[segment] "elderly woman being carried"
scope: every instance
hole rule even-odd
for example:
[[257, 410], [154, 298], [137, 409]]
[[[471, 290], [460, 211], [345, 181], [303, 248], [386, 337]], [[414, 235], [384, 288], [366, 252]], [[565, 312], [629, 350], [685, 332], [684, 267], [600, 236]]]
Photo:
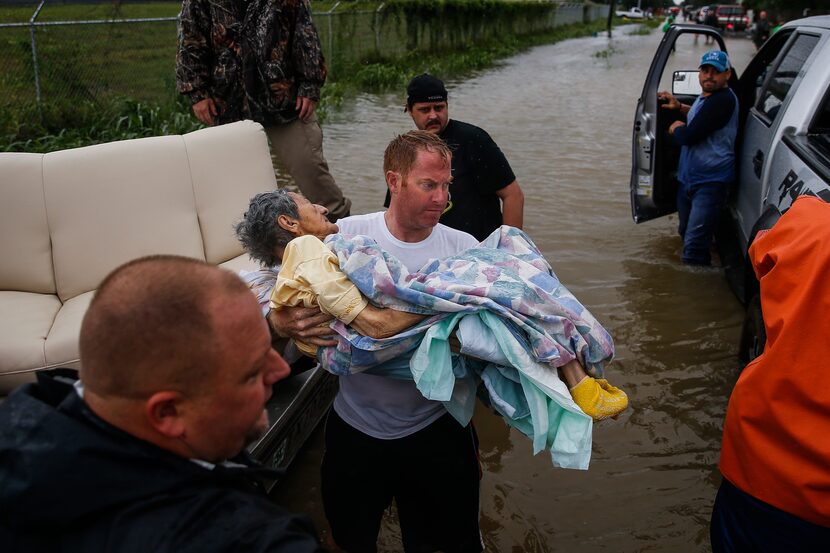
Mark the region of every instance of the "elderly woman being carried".
[[[474, 373], [475, 382], [483, 381], [496, 409], [504, 415], [516, 412], [515, 406], [502, 406], [506, 381], [525, 395], [529, 380], [550, 397], [550, 380], [565, 381], [575, 404], [595, 421], [620, 414], [629, 405], [626, 394], [599, 377], [614, 353], [611, 337], [584, 307], [562, 285], [530, 239], [521, 230], [504, 226], [475, 248], [451, 258], [431, 262], [416, 273], [408, 274], [399, 262], [366, 237], [339, 235], [337, 226], [326, 219], [326, 208], [312, 204], [300, 194], [280, 190], [256, 195], [235, 232], [250, 255], [261, 263], [264, 270], [244, 276], [274, 312], [288, 306], [318, 307], [339, 321], [331, 325], [339, 340], [338, 347], [321, 348], [300, 342], [296, 346], [305, 354], [317, 358], [325, 369], [341, 376], [363, 370], [401, 378], [401, 362], [393, 363], [398, 369], [389, 368], [389, 359], [405, 359], [404, 378], [413, 378], [427, 398], [424, 373], [443, 363], [435, 355], [453, 358], [443, 365], [456, 375]], [[477, 325], [492, 342], [498, 342], [501, 351], [491, 353], [472, 346], [470, 327]], [[434, 347], [437, 331], [449, 348]], [[532, 432], [514, 421], [509, 421], [527, 434]], [[466, 326], [465, 339], [458, 340]], [[520, 399], [526, 405], [535, 401]]]

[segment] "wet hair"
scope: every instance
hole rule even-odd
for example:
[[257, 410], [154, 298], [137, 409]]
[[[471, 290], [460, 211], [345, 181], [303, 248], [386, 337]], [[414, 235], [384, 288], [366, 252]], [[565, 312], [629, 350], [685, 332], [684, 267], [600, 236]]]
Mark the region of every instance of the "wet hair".
[[295, 236], [277, 224], [277, 220], [280, 215], [285, 215], [299, 220], [299, 211], [296, 203], [286, 190], [277, 190], [258, 194], [250, 200], [249, 206], [242, 219], [235, 227], [236, 236], [250, 257], [266, 267], [272, 267], [281, 263], [276, 251], [283, 249]]
[[108, 275], [97, 290], [84, 317], [80, 332], [81, 380], [96, 395], [144, 399], [159, 390], [174, 390], [193, 394], [205, 390], [214, 381], [222, 340], [215, 334], [216, 303], [234, 294], [250, 294], [248, 287], [234, 274], [196, 259], [167, 255], [159, 255], [137, 259], [121, 266]]
[[415, 163], [418, 152], [425, 151], [437, 153], [449, 164], [451, 159], [451, 151], [448, 145], [439, 137], [433, 133], [421, 130], [414, 130], [401, 135], [396, 136], [388, 145], [385, 151], [383, 169], [385, 174], [389, 171], [398, 172], [405, 183], [409, 172]]

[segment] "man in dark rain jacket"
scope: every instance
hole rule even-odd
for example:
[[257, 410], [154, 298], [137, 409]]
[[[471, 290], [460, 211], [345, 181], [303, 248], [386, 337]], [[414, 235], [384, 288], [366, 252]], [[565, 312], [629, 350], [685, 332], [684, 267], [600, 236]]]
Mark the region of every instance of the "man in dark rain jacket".
[[21, 386], [0, 405], [0, 542], [3, 552], [258, 552], [321, 552], [310, 521], [288, 513], [270, 501], [259, 481], [273, 472], [256, 466], [241, 450], [268, 427], [265, 405], [273, 383], [287, 375], [290, 369], [271, 347], [270, 335], [253, 294], [235, 275], [196, 260], [171, 256], [156, 256], [127, 263], [107, 277], [96, 294], [83, 321], [80, 339], [82, 365], [80, 381], [67, 369], [38, 374], [38, 383]]
[[257, 121], [265, 127], [271, 146], [272, 156], [291, 174], [300, 190], [313, 203], [327, 207], [331, 222], [349, 215], [351, 202], [345, 197], [330, 174], [322, 152], [322, 132], [314, 113], [327, 72], [318, 35], [312, 21], [308, 0], [183, 0], [180, 20], [176, 74], [178, 91], [190, 99], [194, 113], [199, 120], [208, 125], [222, 124], [247, 119]]

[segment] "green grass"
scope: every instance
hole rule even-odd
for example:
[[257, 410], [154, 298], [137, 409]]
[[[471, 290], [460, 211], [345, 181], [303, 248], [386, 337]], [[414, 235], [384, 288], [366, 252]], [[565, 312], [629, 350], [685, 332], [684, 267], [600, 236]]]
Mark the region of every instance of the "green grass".
[[[37, 19], [38, 22], [59, 21], [95, 20], [137, 18], [176, 17], [181, 9], [181, 2], [154, 2], [131, 4], [119, 4], [114, 2], [99, 4], [53, 4], [47, 3], [41, 11]], [[0, 23], [23, 22], [28, 22], [35, 10], [37, 2], [32, 5], [23, 7], [15, 6], [0, 6]]]
[[600, 59], [607, 59], [619, 52], [615, 47], [610, 47], [603, 50], [595, 52], [593, 56]]
[[643, 22], [640, 24], [643, 26], [654, 28], [660, 27], [663, 23], [664, 21], [659, 18], [650, 18], [652, 19], [647, 19]]
[[59, 104], [47, 107], [42, 114], [43, 123], [20, 123], [27, 120], [31, 121], [39, 119], [36, 110], [21, 113], [15, 132], [0, 138], [5, 141], [0, 147], [0, 151], [46, 152], [120, 140], [191, 132], [203, 127], [190, 115], [188, 107], [181, 102], [171, 101], [164, 105], [153, 105], [126, 99], [111, 101], [106, 107], [92, 101], [73, 105], [70, 111]]
[[634, 30], [627, 33], [628, 35], [637, 36], [643, 36], [648, 35], [652, 32], [653, 28], [643, 24], [641, 24]]
[[[34, 103], [34, 82], [28, 29], [0, 30], [0, 151], [50, 151], [126, 138], [186, 132], [200, 127], [183, 98], [175, 94], [174, 75], [176, 43], [174, 22], [153, 24], [61, 26], [38, 31], [38, 50], [44, 101], [40, 111]], [[511, 31], [507, 16], [490, 22], [482, 34], [471, 19], [451, 24], [452, 32], [439, 24], [446, 11], [440, 17], [419, 15], [418, 37], [400, 36], [395, 24], [410, 15], [389, 14], [392, 22], [383, 27], [384, 55], [378, 55], [374, 47], [375, 35], [366, 18], [342, 19], [329, 37], [327, 18], [316, 19], [324, 49], [330, 48], [338, 55], [328, 56], [330, 71], [319, 109], [321, 120], [349, 97], [361, 92], [401, 91], [413, 74], [427, 71], [449, 79], [461, 78], [533, 46], [605, 31], [605, 18], [589, 24], [564, 25], [548, 31], [517, 35]], [[178, 2], [120, 5], [48, 5], [38, 20], [83, 19], [122, 17], [164, 17], [179, 12]], [[415, 7], [425, 9], [436, 6], [445, 11], [448, 2], [459, 2], [486, 15], [498, 7], [492, 0], [416, 0]], [[25, 20], [31, 15], [31, 8], [1, 8], [0, 22], [15, 17]], [[526, 15], [515, 4], [510, 11], [521, 28], [532, 28], [535, 22], [521, 23]], [[356, 10], [379, 3], [343, 2], [337, 11], [350, 7]], [[411, 40], [430, 49], [426, 52], [412, 47]], [[318, 12], [328, 4], [314, 1], [313, 9]], [[527, 13], [537, 14], [538, 5]]]

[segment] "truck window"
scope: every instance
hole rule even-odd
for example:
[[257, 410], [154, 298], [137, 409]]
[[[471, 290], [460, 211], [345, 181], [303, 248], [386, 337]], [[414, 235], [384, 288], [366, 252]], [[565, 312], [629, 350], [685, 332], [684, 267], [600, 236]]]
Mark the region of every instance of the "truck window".
[[825, 94], [823, 103], [808, 131], [808, 141], [820, 150], [823, 151], [825, 156], [830, 160], [830, 89]]
[[770, 120], [774, 120], [790, 89], [803, 66], [818, 42], [819, 36], [800, 34], [796, 38], [773, 74], [767, 80], [763, 91], [755, 107]]
[[822, 109], [820, 109], [815, 121], [810, 130], [810, 134], [830, 134], [830, 89], [825, 96]]

